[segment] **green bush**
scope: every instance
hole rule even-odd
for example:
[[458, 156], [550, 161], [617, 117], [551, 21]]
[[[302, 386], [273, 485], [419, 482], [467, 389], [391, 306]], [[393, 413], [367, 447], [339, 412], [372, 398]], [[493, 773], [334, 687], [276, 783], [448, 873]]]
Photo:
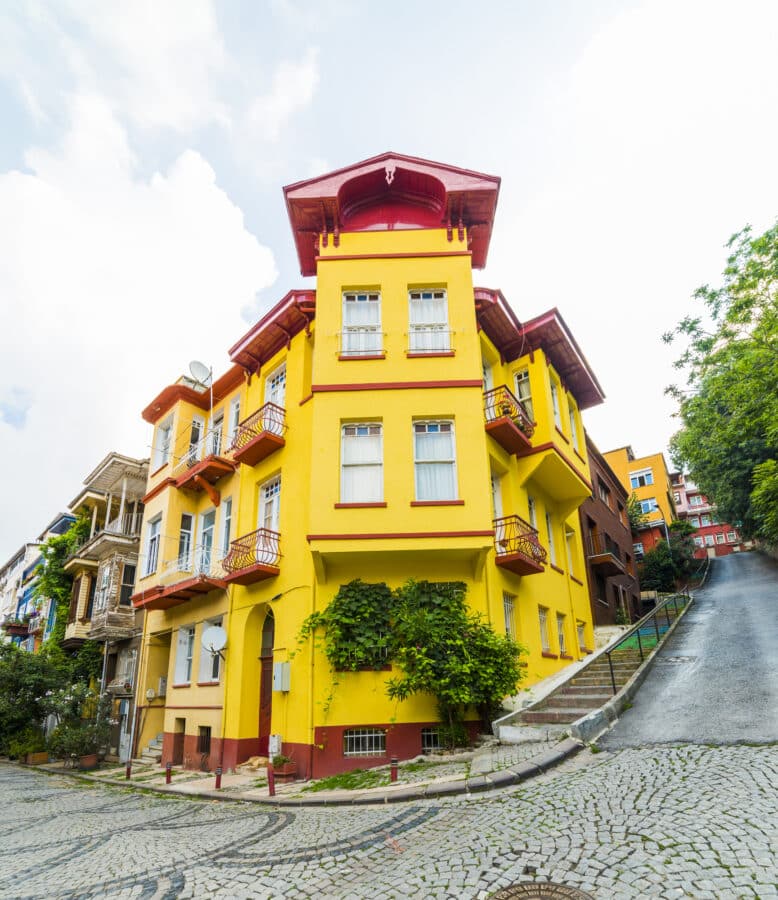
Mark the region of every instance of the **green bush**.
[[8, 741], [8, 756], [13, 759], [22, 759], [29, 753], [34, 753], [41, 752], [46, 750], [46, 741], [42, 731], [38, 728], [33, 726], [29, 726]]

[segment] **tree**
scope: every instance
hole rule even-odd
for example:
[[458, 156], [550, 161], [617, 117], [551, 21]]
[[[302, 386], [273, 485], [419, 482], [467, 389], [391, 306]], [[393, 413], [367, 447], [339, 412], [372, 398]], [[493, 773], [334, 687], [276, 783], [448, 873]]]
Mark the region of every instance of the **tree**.
[[727, 246], [731, 249], [721, 288], [700, 287], [693, 297], [703, 306], [699, 315], [686, 316], [675, 329], [664, 336], [666, 343], [682, 338], [687, 345], [674, 365], [687, 373], [687, 389], [667, 388], [678, 401], [682, 426], [670, 443], [674, 462], [687, 469], [704, 494], [716, 502], [721, 518], [738, 524], [745, 536], [757, 537], [773, 544], [778, 543], [778, 517], [775, 513], [775, 500], [778, 496], [778, 390], [778, 223], [762, 235], [754, 238], [749, 227], [732, 237]]
[[641, 504], [634, 492], [632, 492], [627, 502], [627, 515], [631, 530], [635, 532], [647, 521], [648, 515], [643, 513]]
[[669, 525], [669, 543], [663, 540], [658, 542], [656, 546], [645, 554], [639, 568], [639, 579], [642, 590], [674, 591], [678, 585], [688, 580], [696, 566], [694, 555], [695, 546], [692, 537], [695, 530], [688, 522], [677, 520]]

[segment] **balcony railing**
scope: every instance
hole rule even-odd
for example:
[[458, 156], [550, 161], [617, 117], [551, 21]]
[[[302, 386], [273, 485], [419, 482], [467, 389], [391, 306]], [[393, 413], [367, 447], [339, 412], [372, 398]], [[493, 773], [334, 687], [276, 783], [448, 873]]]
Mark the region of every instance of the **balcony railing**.
[[123, 514], [122, 516], [114, 519], [106, 525], [104, 530], [106, 533], [128, 537], [138, 537], [140, 534], [143, 516], [142, 512], [138, 511]]
[[502, 385], [484, 392], [483, 399], [486, 430], [510, 453], [520, 456], [530, 452], [532, 448], [530, 440], [534, 432], [535, 426], [520, 402], [506, 386]]
[[236, 461], [252, 466], [286, 444], [284, 436], [286, 429], [284, 408], [270, 402], [263, 405], [260, 409], [238, 424], [230, 448]]
[[215, 495], [211, 498], [216, 505], [218, 498], [208, 485], [213, 485], [221, 478], [232, 473], [235, 467], [234, 463], [220, 455], [223, 451], [221, 429], [211, 429], [198, 441], [190, 445], [187, 451], [174, 467], [173, 471], [177, 487], [192, 490], [207, 490]]
[[448, 330], [447, 326], [429, 325], [412, 326], [408, 335], [409, 343], [408, 354], [422, 354], [448, 353], [452, 351], [452, 332]]
[[219, 456], [222, 451], [222, 440], [221, 429], [209, 429], [199, 441], [190, 444], [187, 450], [174, 467], [173, 473], [178, 475], [210, 456]]
[[379, 356], [384, 353], [383, 340], [383, 333], [379, 326], [348, 326], [340, 333], [341, 345], [339, 353], [340, 357]]
[[241, 584], [249, 584], [278, 574], [280, 555], [280, 534], [274, 531], [262, 528], [241, 537], [232, 542], [230, 550], [223, 560], [223, 566], [227, 573], [225, 581]]
[[587, 540], [587, 550], [590, 564], [603, 574], [610, 575], [624, 574], [627, 570], [619, 547], [608, 535], [597, 532], [591, 532]]
[[226, 587], [225, 577], [226, 573], [220, 555], [214, 546], [198, 545], [187, 552], [162, 562], [155, 572], [142, 576], [142, 588], [131, 597], [134, 608], [166, 609], [184, 602], [195, 596]]
[[521, 575], [543, 572], [543, 565], [547, 559], [547, 552], [540, 543], [537, 530], [517, 515], [513, 515], [494, 519], [496, 563], [501, 566]]

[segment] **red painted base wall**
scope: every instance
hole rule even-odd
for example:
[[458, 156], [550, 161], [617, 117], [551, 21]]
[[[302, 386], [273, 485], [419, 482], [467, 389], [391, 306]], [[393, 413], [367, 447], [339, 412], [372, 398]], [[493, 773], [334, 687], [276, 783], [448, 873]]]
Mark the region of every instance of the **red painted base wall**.
[[[210, 753], [206, 755], [198, 752], [198, 735], [184, 734], [183, 768], [201, 771], [213, 771], [220, 764], [221, 748], [221, 738], [212, 738], [210, 744]], [[166, 731], [163, 735], [163, 742], [161, 764], [163, 768], [167, 762], [173, 762], [174, 740], [174, 734]]]

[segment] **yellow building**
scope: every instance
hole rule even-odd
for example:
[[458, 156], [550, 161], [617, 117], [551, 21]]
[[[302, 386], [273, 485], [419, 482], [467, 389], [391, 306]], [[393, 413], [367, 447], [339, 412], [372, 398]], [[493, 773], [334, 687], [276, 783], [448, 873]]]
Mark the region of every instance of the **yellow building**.
[[604, 457], [630, 495], [635, 494], [645, 521], [638, 531], [633, 534], [635, 554], [639, 560], [645, 552], [654, 548], [659, 540], [668, 539], [667, 526], [677, 518], [670, 474], [662, 452], [636, 458], [630, 445], [603, 453]]
[[[164, 389], [143, 412], [155, 429], [144, 522], [144, 547], [133, 603], [147, 611], [139, 686], [139, 747], [162, 734], [163, 760], [194, 767], [230, 766], [280, 744], [306, 777], [413, 756], [437, 743], [437, 715], [432, 696], [390, 702], [384, 689], [392, 669], [333, 673], [321, 647], [298, 637], [305, 618], [325, 608], [341, 586], [357, 578], [396, 587], [409, 579], [466, 582], [470, 607], [526, 645], [529, 683], [556, 671], [594, 645], [577, 508], [592, 491], [580, 410], [603, 401], [600, 386], [556, 309], [522, 324], [499, 291], [473, 287], [472, 269], [485, 265], [499, 186], [498, 178], [395, 154], [384, 155], [284, 189], [303, 275], [317, 275], [316, 290], [291, 291], [231, 348], [232, 368], [208, 389], [186, 378]], [[212, 630], [218, 624], [226, 634], [226, 646], [217, 655]]]

